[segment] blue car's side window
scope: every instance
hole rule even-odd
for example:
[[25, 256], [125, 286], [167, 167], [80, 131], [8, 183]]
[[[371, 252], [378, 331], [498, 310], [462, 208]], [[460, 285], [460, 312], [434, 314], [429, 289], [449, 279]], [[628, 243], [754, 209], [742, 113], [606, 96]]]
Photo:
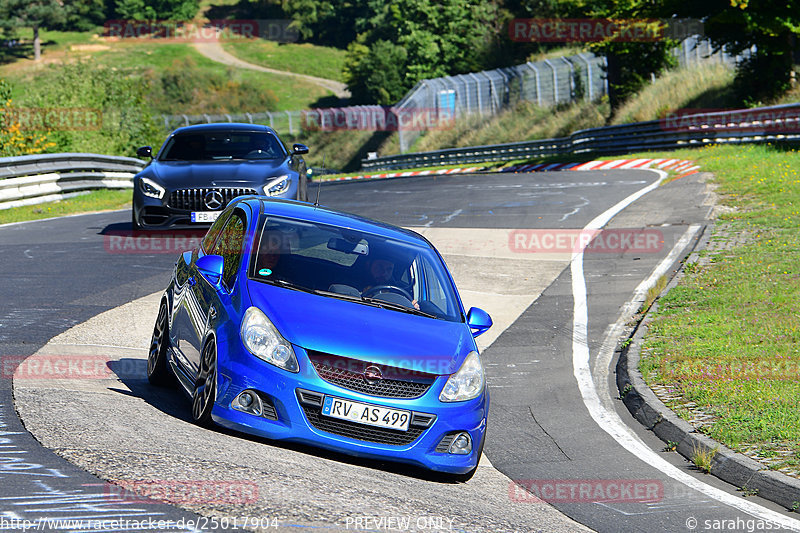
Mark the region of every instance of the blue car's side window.
[[219, 255], [224, 258], [222, 282], [226, 288], [231, 289], [233, 285], [242, 257], [242, 246], [244, 241], [245, 229], [245, 223], [244, 216], [237, 210], [230, 216], [211, 249], [210, 253], [214, 255]]

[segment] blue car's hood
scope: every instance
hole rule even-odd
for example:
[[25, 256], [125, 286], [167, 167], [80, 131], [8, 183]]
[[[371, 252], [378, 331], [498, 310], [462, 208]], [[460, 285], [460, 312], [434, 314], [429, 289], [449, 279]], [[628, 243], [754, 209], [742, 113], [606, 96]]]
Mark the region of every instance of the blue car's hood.
[[443, 375], [455, 372], [469, 352], [474, 349], [474, 341], [466, 324], [430, 318], [297, 291], [248, 280], [248, 288], [252, 303], [266, 314], [287, 341], [303, 348], [379, 364]]
[[171, 188], [201, 187], [216, 186], [236, 186], [262, 184], [270, 177], [276, 176], [283, 170], [282, 166], [285, 160], [281, 159], [245, 161], [206, 161], [196, 162], [174, 161], [157, 161], [152, 164], [152, 171], [163, 184]]

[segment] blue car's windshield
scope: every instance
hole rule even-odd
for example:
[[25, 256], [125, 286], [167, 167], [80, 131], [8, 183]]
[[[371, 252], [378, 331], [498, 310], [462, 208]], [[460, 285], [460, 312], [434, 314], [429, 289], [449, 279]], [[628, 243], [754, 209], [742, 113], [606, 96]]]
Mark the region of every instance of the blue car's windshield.
[[268, 216], [254, 242], [256, 249], [250, 267], [250, 279], [311, 292], [325, 296], [453, 321], [461, 321], [462, 317], [452, 283], [440, 258], [431, 248], [424, 244], [416, 245], [364, 232], [317, 223]]
[[161, 161], [196, 161], [281, 159], [287, 155], [276, 137], [270, 133], [265, 132], [215, 131], [201, 133], [186, 133], [178, 134], [169, 139], [168, 143], [159, 159]]

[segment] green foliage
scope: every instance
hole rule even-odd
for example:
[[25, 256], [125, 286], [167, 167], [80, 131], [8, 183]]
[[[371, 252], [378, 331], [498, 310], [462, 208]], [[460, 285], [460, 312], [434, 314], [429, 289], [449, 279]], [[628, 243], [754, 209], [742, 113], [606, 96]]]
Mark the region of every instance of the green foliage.
[[798, 40], [800, 33], [800, 5], [796, 2], [780, 2], [737, 0], [709, 0], [702, 2], [685, 2], [681, 0], [663, 0], [663, 12], [684, 17], [704, 18], [704, 32], [718, 48], [724, 46], [729, 53], [736, 54], [749, 50], [755, 45], [756, 49], [751, 58], [740, 65], [736, 80], [736, 87], [741, 98], [756, 102], [760, 99], [771, 98], [785, 91], [789, 87], [792, 64], [797, 62]]
[[150, 142], [160, 134], [151, 116], [152, 112], [145, 100], [147, 85], [142, 83], [141, 77], [120, 69], [102, 67], [91, 60], [57, 65], [50, 65], [38, 73], [37, 83], [29, 87], [26, 102], [30, 107], [59, 110], [78, 108], [86, 108], [98, 111], [103, 118], [96, 129], [83, 129], [64, 127], [48, 132], [48, 139], [55, 143], [52, 152], [90, 152], [132, 156], [136, 147]]
[[147, 73], [150, 89], [147, 95], [150, 110], [154, 113], [173, 114], [176, 109], [188, 114], [239, 112], [260, 112], [277, 109], [277, 98], [272, 91], [263, 89], [248, 81], [235, 81], [232, 72], [219, 72], [200, 69], [191, 57], [174, 60], [172, 64], [158, 71], [152, 70]]
[[60, 0], [0, 0], [0, 23], [5, 28], [28, 27], [39, 27], [46, 28], [55, 26], [65, 20], [67, 10]]
[[[345, 79], [356, 103], [393, 103], [416, 83], [422, 79], [475, 71], [483, 69], [495, 32], [493, 23], [497, 18], [496, 9], [492, 3], [470, 0], [394, 0], [388, 3], [367, 2], [375, 8], [366, 10], [375, 16], [362, 18], [359, 25], [365, 29], [356, 44], [349, 48], [345, 71]], [[377, 76], [375, 68], [384, 68], [388, 71]], [[394, 97], [394, 101], [387, 102], [386, 97]], [[391, 83], [388, 87], [380, 86], [385, 82]]]
[[0, 78], [0, 157], [26, 155], [40, 153], [52, 146], [44, 135], [23, 131], [19, 124], [15, 119], [11, 96], [11, 86], [4, 80]]
[[199, 7], [198, 0], [115, 0], [113, 10], [114, 17], [120, 19], [145, 20], [152, 20], [156, 19], [167, 20], [183, 21], [192, 19], [197, 13]]
[[106, 15], [106, 6], [104, 0], [64, 0], [63, 4], [66, 10], [66, 14], [64, 20], [57, 24], [53, 25], [53, 29], [69, 31], [88, 31], [103, 24], [107, 18]]
[[382, 105], [390, 105], [400, 100], [407, 90], [404, 74], [408, 59], [406, 49], [388, 41], [380, 40], [367, 47], [363, 44], [355, 43], [351, 44], [345, 61], [344, 76], [350, 90], [353, 101], [375, 103]]

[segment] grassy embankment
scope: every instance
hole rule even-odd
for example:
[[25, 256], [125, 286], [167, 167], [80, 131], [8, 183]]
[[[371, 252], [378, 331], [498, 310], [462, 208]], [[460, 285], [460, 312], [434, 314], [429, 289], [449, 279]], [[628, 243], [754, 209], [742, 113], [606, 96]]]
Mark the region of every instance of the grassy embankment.
[[764, 145], [756, 146], [724, 146], [661, 155], [696, 159], [704, 171], [714, 172], [721, 209], [709, 249], [701, 253], [701, 262], [686, 265], [686, 277], [662, 299], [645, 341], [640, 368], [647, 381], [659, 391], [662, 398], [680, 416], [697, 424], [702, 432], [733, 449], [762, 460], [772, 467], [794, 475], [800, 475], [800, 292], [800, 173], [797, 168], [797, 151]]

